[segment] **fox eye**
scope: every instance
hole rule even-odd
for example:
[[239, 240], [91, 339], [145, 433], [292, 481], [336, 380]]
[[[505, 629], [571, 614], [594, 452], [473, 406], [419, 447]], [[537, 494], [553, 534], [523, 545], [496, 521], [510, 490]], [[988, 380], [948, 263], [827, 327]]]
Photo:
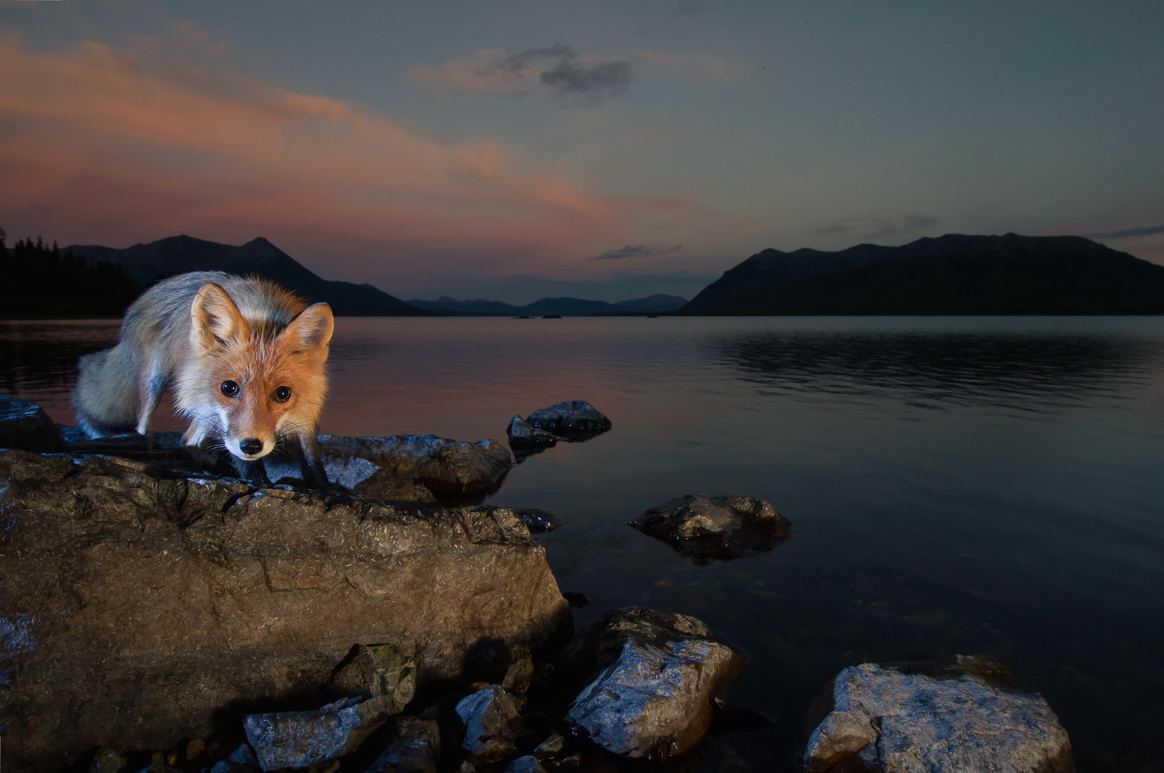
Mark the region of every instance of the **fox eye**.
[[222, 382], [220, 388], [223, 394], [228, 397], [237, 397], [241, 391], [239, 386], [236, 382], [229, 380]]
[[280, 386], [274, 391], [273, 396], [274, 400], [281, 403], [286, 402], [291, 397], [291, 388], [284, 386]]

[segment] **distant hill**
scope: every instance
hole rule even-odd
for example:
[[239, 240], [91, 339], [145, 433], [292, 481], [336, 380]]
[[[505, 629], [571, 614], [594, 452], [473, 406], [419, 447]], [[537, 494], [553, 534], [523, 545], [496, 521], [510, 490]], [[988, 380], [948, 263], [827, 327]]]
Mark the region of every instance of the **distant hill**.
[[1030, 237], [1008, 234], [1001, 236], [948, 235], [938, 238], [925, 238], [897, 248], [863, 244], [836, 253], [806, 249], [788, 253], [770, 249], [758, 253], [728, 271], [676, 313], [684, 315], [911, 315], [1164, 314], [1164, 268], [1080, 237]]
[[637, 315], [673, 311], [687, 303], [686, 299], [676, 296], [658, 294], [644, 298], [620, 301], [612, 303], [567, 297], [557, 298], [544, 298], [521, 307], [501, 302], [480, 299], [460, 301], [444, 295], [434, 301], [411, 299], [407, 302], [413, 306], [439, 313], [470, 316], [538, 316], [555, 315], [568, 316], [619, 315]]
[[171, 275], [193, 271], [212, 270], [244, 275], [257, 275], [271, 280], [297, 293], [310, 302], [328, 302], [337, 316], [427, 316], [429, 312], [415, 308], [371, 285], [325, 280], [314, 274], [264, 238], [257, 238], [241, 246], [233, 246], [197, 239], [183, 235], [121, 249], [93, 245], [73, 246], [67, 249], [92, 261], [102, 261], [122, 266], [131, 279], [144, 286]]

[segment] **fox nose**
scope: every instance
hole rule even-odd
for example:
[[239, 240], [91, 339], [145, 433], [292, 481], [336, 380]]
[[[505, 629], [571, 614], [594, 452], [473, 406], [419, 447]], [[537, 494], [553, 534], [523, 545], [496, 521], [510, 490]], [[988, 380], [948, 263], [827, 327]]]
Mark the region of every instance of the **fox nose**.
[[249, 438], [240, 441], [239, 445], [240, 449], [244, 454], [251, 455], [259, 453], [263, 447], [262, 441], [256, 438]]

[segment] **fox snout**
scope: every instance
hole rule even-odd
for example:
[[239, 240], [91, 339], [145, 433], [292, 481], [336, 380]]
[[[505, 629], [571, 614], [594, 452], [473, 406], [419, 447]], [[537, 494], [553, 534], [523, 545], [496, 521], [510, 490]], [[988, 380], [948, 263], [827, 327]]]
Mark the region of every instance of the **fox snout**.
[[265, 456], [273, 450], [276, 444], [273, 437], [265, 440], [258, 437], [246, 437], [240, 438], [227, 436], [223, 439], [228, 451], [236, 457], [249, 461], [256, 460]]

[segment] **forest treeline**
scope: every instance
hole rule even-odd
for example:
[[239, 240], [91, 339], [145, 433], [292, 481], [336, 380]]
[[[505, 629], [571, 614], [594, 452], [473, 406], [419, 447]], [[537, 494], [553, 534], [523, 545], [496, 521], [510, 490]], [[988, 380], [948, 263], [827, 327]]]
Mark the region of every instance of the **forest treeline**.
[[20, 240], [10, 250], [6, 245], [4, 232], [0, 229], [0, 318], [44, 318], [119, 317], [143, 289], [128, 276], [120, 265], [106, 262], [89, 262], [67, 250], [63, 254], [55, 242], [50, 248], [41, 238]]

